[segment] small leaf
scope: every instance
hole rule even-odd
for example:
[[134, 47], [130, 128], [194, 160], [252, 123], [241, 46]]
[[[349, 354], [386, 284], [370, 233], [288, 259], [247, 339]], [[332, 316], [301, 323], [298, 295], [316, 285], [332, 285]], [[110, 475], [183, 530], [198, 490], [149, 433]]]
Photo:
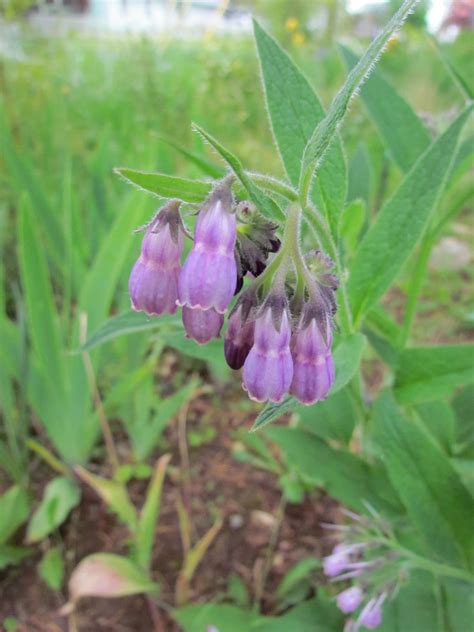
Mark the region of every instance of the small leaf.
[[245, 188], [250, 198], [255, 204], [260, 212], [271, 219], [282, 219], [284, 216], [281, 210], [272, 198], [271, 198], [257, 185], [253, 181], [250, 175], [245, 172], [239, 159], [223, 146], [218, 141], [196, 124], [193, 124], [193, 129], [203, 137], [211, 145], [230, 167]]
[[160, 586], [150, 580], [146, 572], [127, 558], [112, 554], [98, 553], [87, 556], [79, 563], [74, 570], [69, 581], [69, 602], [62, 610], [62, 614], [66, 614], [72, 611], [79, 600], [84, 597], [116, 598], [141, 593], [157, 593]]
[[35, 552], [31, 549], [26, 547], [22, 547], [10, 545], [0, 545], [0, 571], [10, 565], [15, 565], [19, 563], [24, 559], [29, 556], [30, 556]]
[[15, 532], [22, 523], [28, 518], [30, 506], [29, 498], [27, 492], [19, 485], [14, 485], [8, 489], [5, 493], [0, 496], [0, 545], [6, 542]]
[[42, 558], [38, 566], [38, 572], [41, 578], [52, 590], [59, 590], [62, 585], [64, 573], [64, 563], [61, 548], [59, 547], [51, 547]]
[[275, 596], [279, 599], [285, 596], [285, 594], [292, 590], [295, 585], [310, 575], [313, 571], [321, 568], [321, 559], [314, 557], [309, 557], [303, 559], [298, 562], [288, 571], [285, 574], [277, 588]]
[[113, 480], [110, 480], [94, 475], [78, 465], [75, 470], [79, 477], [91, 487], [102, 499], [115, 514], [134, 532], [137, 524], [137, 516], [136, 511], [128, 496], [127, 491], [124, 485]]
[[64, 522], [72, 509], [77, 506], [80, 500], [80, 492], [78, 486], [69, 478], [62, 476], [54, 479], [47, 485], [40, 504], [32, 516], [27, 529], [26, 542], [31, 543], [38, 542], [48, 535]]
[[394, 387], [397, 400], [403, 403], [411, 403], [435, 400], [452, 393], [454, 389], [474, 381], [473, 361], [474, 355], [474, 344], [459, 344], [405, 349], [399, 355]]
[[379, 212], [375, 222], [364, 236], [352, 264], [348, 287], [355, 320], [359, 321], [386, 291], [413, 250], [426, 227], [443, 189], [456, 149], [458, 137], [471, 111], [468, 107], [428, 149], [413, 166], [395, 192]]
[[116, 168], [115, 172], [127, 182], [144, 191], [163, 198], [175, 198], [190, 203], [199, 203], [203, 202], [210, 192], [212, 188], [212, 183], [198, 180], [190, 180], [158, 173], [145, 172], [128, 168]]
[[171, 458], [171, 455], [163, 455], [156, 463], [155, 470], [147, 491], [144, 504], [139, 516], [136, 532], [134, 537], [135, 553], [135, 560], [142, 568], [149, 569], [154, 541], [155, 530], [159, 516], [161, 499], [162, 488], [167, 466]]

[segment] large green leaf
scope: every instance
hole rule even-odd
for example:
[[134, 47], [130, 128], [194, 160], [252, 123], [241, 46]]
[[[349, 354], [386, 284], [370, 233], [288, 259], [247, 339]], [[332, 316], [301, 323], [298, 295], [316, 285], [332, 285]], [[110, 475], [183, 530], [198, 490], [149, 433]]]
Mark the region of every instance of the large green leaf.
[[298, 408], [298, 413], [299, 421], [298, 426], [310, 431], [320, 437], [327, 440], [335, 440], [345, 444], [349, 443], [354, 429], [356, 417], [351, 398], [346, 389], [344, 389], [325, 400], [310, 406], [306, 406]]
[[[388, 82], [377, 68], [362, 87], [360, 95], [370, 115], [377, 127], [391, 156], [401, 170], [405, 172], [409, 170], [418, 158], [427, 148], [431, 141], [430, 135], [420, 119], [409, 105]], [[349, 49], [343, 46], [341, 48], [345, 60], [350, 70], [358, 64], [358, 57]]]
[[413, 250], [426, 227], [444, 186], [456, 149], [459, 135], [472, 109], [468, 107], [415, 163], [393, 195], [378, 214], [375, 222], [362, 240], [352, 264], [348, 286], [354, 317], [357, 322], [373, 306], [388, 288]]
[[319, 122], [306, 146], [303, 156], [300, 179], [300, 188], [305, 197], [309, 191], [311, 182], [314, 172], [319, 170], [328, 150], [335, 139], [338, 129], [346, 114], [351, 100], [357, 92], [375, 65], [390, 38], [401, 26], [415, 5], [418, 0], [405, 0], [402, 5], [383, 29], [371, 43], [369, 47], [347, 78], [344, 84], [335, 97], [325, 117]]
[[474, 381], [474, 344], [459, 344], [405, 349], [398, 355], [398, 363], [395, 378], [395, 393], [398, 400], [403, 403], [435, 400], [451, 393], [458, 387]]
[[332, 448], [324, 441], [309, 432], [300, 429], [281, 427], [273, 427], [265, 431], [268, 436], [279, 445], [289, 465], [314, 482], [314, 484], [322, 487], [331, 495], [342, 503], [355, 510], [364, 513], [368, 512], [366, 502], [379, 511], [397, 512], [398, 508], [395, 491], [387, 482], [387, 489], [382, 490], [376, 479], [381, 475], [379, 471], [373, 468], [359, 457], [345, 450]]
[[[359, 367], [362, 354], [365, 346], [366, 340], [364, 335], [357, 333], [342, 339], [336, 347], [334, 354], [334, 359], [336, 370], [336, 375], [334, 384], [330, 391], [329, 398], [341, 389], [352, 379]], [[286, 413], [302, 407], [302, 406], [294, 397], [286, 396], [281, 403], [268, 403], [258, 416], [253, 425], [252, 432], [277, 419]]]
[[[298, 185], [302, 156], [307, 143], [316, 126], [324, 116], [324, 111], [318, 98], [306, 78], [273, 38], [254, 20], [254, 33], [258, 51], [267, 105], [274, 136], [287, 173], [294, 186]], [[315, 202], [320, 209], [325, 211], [333, 231], [337, 229], [338, 219], [344, 204], [346, 192], [346, 164], [339, 139], [328, 152], [325, 163], [316, 175], [314, 191]]]
[[259, 632], [338, 632], [342, 629], [344, 622], [344, 616], [336, 607], [334, 600], [320, 598], [318, 590], [318, 597], [302, 603], [291, 609], [279, 617], [267, 617], [251, 629]]
[[208, 604], [204, 604], [192, 605], [174, 609], [172, 612], [173, 617], [178, 623], [184, 632], [208, 632], [214, 628], [221, 632], [250, 632], [256, 622], [262, 619], [260, 616], [249, 609], [245, 610], [231, 605], [206, 603]]
[[474, 561], [474, 532], [472, 528], [472, 518], [474, 510], [473, 501], [447, 457], [443, 454], [432, 438], [419, 422], [406, 420], [398, 409], [391, 393], [387, 391], [380, 396], [374, 407], [375, 429], [374, 438], [382, 451], [385, 465], [393, 485], [397, 490], [409, 516], [429, 550], [441, 560], [464, 566], [471, 566]]
[[30, 504], [29, 498], [27, 493], [20, 485], [15, 485], [11, 487], [0, 496], [0, 545], [4, 544], [23, 522], [25, 522], [29, 514]]

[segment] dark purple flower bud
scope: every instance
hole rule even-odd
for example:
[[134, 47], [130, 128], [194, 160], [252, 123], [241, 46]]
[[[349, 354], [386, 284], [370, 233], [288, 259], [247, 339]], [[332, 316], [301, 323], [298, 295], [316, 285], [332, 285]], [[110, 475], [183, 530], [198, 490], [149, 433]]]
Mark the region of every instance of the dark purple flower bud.
[[337, 606], [342, 612], [346, 614], [354, 612], [358, 608], [361, 603], [363, 599], [363, 593], [360, 587], [354, 586], [343, 591], [337, 595]]
[[212, 308], [205, 310], [198, 308], [191, 308], [185, 305], [182, 311], [182, 319], [187, 335], [200, 344], [204, 344], [215, 338], [219, 337], [224, 320], [224, 316]]
[[228, 319], [228, 325], [224, 341], [224, 349], [226, 361], [231, 368], [236, 370], [242, 367], [254, 343], [254, 321], [250, 320], [246, 321], [243, 315], [244, 306], [240, 303]]
[[369, 629], [374, 629], [378, 627], [381, 623], [382, 619], [382, 609], [381, 607], [385, 598], [385, 594], [383, 594], [378, 598], [372, 598], [366, 605], [363, 609], [358, 619], [358, 624], [364, 626]]
[[173, 314], [176, 310], [176, 301], [178, 297], [178, 282], [180, 267], [180, 258], [183, 248], [183, 229], [179, 213], [179, 201], [171, 200], [158, 212], [150, 223], [145, 229], [145, 235], [142, 242], [141, 255], [134, 265], [129, 280], [129, 291], [131, 299], [132, 308], [137, 311], [144, 311], [149, 314], [159, 315], [165, 313]]
[[268, 298], [261, 312], [255, 323], [254, 344], [244, 363], [243, 376], [243, 386], [248, 392], [250, 398], [260, 402], [269, 400], [278, 403], [288, 391], [293, 377], [293, 363], [289, 346], [291, 335], [291, 327], [285, 298], [273, 295]]
[[237, 283], [237, 268], [234, 252], [236, 240], [236, 218], [232, 210], [233, 199], [228, 182], [224, 182], [216, 187], [199, 213], [195, 230], [195, 243], [185, 262], [179, 277], [179, 304], [194, 308], [200, 307], [203, 311], [212, 308], [220, 313], [224, 313], [234, 293]]
[[291, 343], [292, 354], [294, 363], [294, 374], [291, 386], [290, 393], [304, 404], [308, 405], [320, 400], [325, 399], [334, 380], [335, 374], [333, 358], [331, 352], [332, 336], [330, 320], [326, 314], [319, 315], [319, 311], [312, 312], [312, 306], [307, 306], [301, 320], [300, 327], [293, 335]]

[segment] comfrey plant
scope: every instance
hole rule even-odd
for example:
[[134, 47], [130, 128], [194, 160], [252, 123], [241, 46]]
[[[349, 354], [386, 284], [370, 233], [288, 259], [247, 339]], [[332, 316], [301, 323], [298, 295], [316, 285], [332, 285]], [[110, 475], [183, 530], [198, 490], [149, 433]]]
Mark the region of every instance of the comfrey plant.
[[[243, 386], [251, 398], [257, 401], [279, 402], [289, 393], [304, 404], [311, 404], [326, 397], [334, 380], [334, 364], [331, 351], [333, 319], [336, 309], [335, 292], [338, 284], [337, 277], [331, 273], [332, 261], [319, 252], [302, 254], [300, 246], [301, 212], [297, 204], [290, 206], [282, 241], [275, 235], [279, 224], [266, 220], [249, 201], [236, 202], [231, 187], [235, 177], [231, 174], [217, 183], [199, 210], [194, 231], [194, 243], [182, 267], [180, 263], [186, 231], [180, 213], [180, 200], [169, 200], [146, 227], [140, 256], [133, 268], [129, 282], [132, 309], [152, 315], [174, 314], [178, 306], [182, 306], [182, 320], [187, 336], [201, 345], [220, 335], [226, 313], [235, 294], [237, 299], [229, 315], [224, 347], [226, 361], [233, 370], [243, 368]], [[276, 253], [269, 262], [270, 253]]]

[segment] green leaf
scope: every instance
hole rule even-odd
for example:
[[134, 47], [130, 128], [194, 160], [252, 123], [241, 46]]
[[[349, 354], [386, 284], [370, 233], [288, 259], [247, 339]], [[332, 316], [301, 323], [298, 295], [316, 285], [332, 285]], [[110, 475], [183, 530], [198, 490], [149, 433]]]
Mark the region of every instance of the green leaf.
[[59, 321], [55, 307], [53, 293], [50, 281], [45, 249], [38, 232], [37, 223], [31, 209], [30, 203], [23, 199], [20, 209], [18, 228], [19, 260], [22, 284], [26, 307], [29, 336], [36, 355], [42, 366], [44, 372], [55, 389], [61, 391], [64, 386], [64, 360]]
[[136, 531], [134, 538], [135, 554], [135, 561], [142, 567], [148, 570], [150, 566], [156, 528], [159, 516], [161, 499], [162, 488], [166, 472], [166, 468], [170, 460], [170, 455], [164, 455], [156, 462], [154, 473], [147, 490], [144, 504], [139, 516]]
[[115, 173], [122, 177], [125, 181], [146, 192], [162, 198], [175, 198], [190, 203], [201, 203], [208, 195], [212, 188], [212, 183], [198, 180], [190, 180], [158, 173], [145, 172], [128, 168], [116, 168]]
[[474, 561], [474, 533], [472, 529], [473, 501], [447, 457], [441, 451], [431, 437], [418, 422], [405, 419], [397, 407], [391, 393], [387, 391], [380, 396], [374, 407], [375, 430], [374, 437], [381, 449], [390, 479], [397, 490], [410, 518], [428, 547], [439, 559], [469, 567]]
[[304, 579], [314, 571], [321, 569], [321, 559], [314, 557], [309, 557], [301, 560], [294, 565], [290, 570], [285, 573], [276, 590], [275, 596], [280, 600], [287, 593], [293, 589], [297, 583]]
[[399, 355], [394, 387], [397, 400], [403, 403], [410, 403], [434, 400], [450, 394], [458, 387], [473, 382], [474, 378], [473, 362], [474, 354], [474, 344], [459, 344], [405, 349]]
[[58, 591], [62, 586], [64, 574], [64, 563], [61, 548], [59, 547], [51, 547], [43, 556], [38, 566], [38, 573], [42, 580], [53, 590]]
[[351, 202], [357, 200], [362, 200], [368, 205], [369, 203], [371, 190], [372, 170], [368, 153], [365, 144], [359, 142], [349, 164], [347, 202]]
[[30, 504], [28, 495], [24, 488], [19, 485], [14, 485], [0, 496], [0, 545], [4, 544], [26, 520], [29, 514]]
[[32, 555], [34, 551], [32, 549], [25, 547], [21, 547], [9, 545], [0, 545], [0, 570], [2, 570], [8, 566], [13, 565], [19, 564], [23, 559]]
[[[346, 385], [350, 381], [357, 371], [366, 342], [365, 336], [359, 333], [341, 339], [334, 352], [334, 359], [336, 370], [335, 382], [329, 393], [329, 397], [336, 393]], [[294, 397], [286, 396], [281, 403], [268, 403], [263, 410], [259, 414], [252, 427], [252, 432], [257, 430], [280, 417], [284, 414], [297, 409], [302, 406]]]
[[85, 557], [74, 570], [69, 581], [69, 595], [70, 601], [62, 611], [64, 613], [71, 612], [78, 600], [84, 597], [94, 597], [113, 598], [142, 593], [157, 593], [159, 588], [158, 584], [152, 582], [145, 571], [129, 559], [117, 555], [105, 553], [97, 553]]
[[53, 531], [64, 522], [70, 512], [79, 503], [80, 497], [79, 487], [70, 479], [62, 476], [56, 478], [49, 482], [45, 489], [42, 500], [32, 516], [27, 529], [26, 542], [31, 543], [38, 542]]
[[184, 632], [209, 632], [209, 627], [214, 626], [220, 632], [250, 632], [255, 622], [261, 620], [261, 616], [248, 609], [245, 610], [231, 605], [207, 603], [176, 608], [172, 611], [172, 615]]
[[[407, 172], [431, 143], [430, 135], [420, 119], [406, 101], [398, 93], [384, 77], [377, 68], [372, 73], [367, 81], [361, 88], [360, 96], [371, 117], [378, 129], [386, 147], [395, 162], [403, 172]], [[357, 56], [348, 48], [341, 46], [341, 51], [350, 70], [355, 67], [359, 60]]]
[[137, 523], [137, 516], [135, 508], [130, 500], [124, 485], [113, 480], [109, 480], [92, 474], [78, 465], [75, 470], [79, 477], [91, 487], [102, 499], [113, 512], [129, 527], [132, 532], [135, 530]]
[[376, 220], [362, 240], [352, 264], [348, 287], [355, 320], [359, 322], [362, 317], [378, 300], [388, 288], [413, 250], [426, 227], [444, 186], [456, 148], [459, 135], [470, 112], [468, 107], [428, 149], [413, 166], [395, 192], [378, 214]]
[[108, 319], [91, 334], [83, 346], [79, 351], [88, 351], [118, 337], [125, 335], [158, 329], [162, 327], [174, 326], [179, 327], [181, 324], [181, 319], [179, 315], [163, 315], [158, 318], [148, 315], [142, 312], [128, 311]]
[[309, 189], [314, 172], [319, 170], [326, 153], [334, 140], [338, 130], [347, 111], [350, 102], [372, 70], [390, 38], [401, 26], [415, 5], [417, 0], [405, 0], [400, 8], [380, 33], [373, 40], [369, 47], [350, 74], [334, 99], [326, 115], [316, 127], [305, 149], [302, 161], [300, 180], [300, 190], [305, 198]]
[[344, 504], [359, 512], [367, 513], [367, 502], [379, 511], [396, 511], [395, 501], [396, 495], [393, 489], [389, 486], [384, 495], [380, 495], [377, 483], [378, 473], [359, 457], [343, 449], [334, 449], [324, 441], [309, 432], [295, 428], [273, 427], [266, 430], [266, 435], [276, 442], [282, 451], [289, 466], [294, 467], [300, 474], [309, 479], [316, 485], [322, 487], [332, 496]]
[[207, 160], [203, 155], [193, 152], [178, 144], [171, 138], [160, 136], [160, 140], [173, 148], [190, 162], [196, 165], [202, 172], [202, 173], [215, 179], [222, 179], [225, 175], [225, 170], [221, 167]]
[[271, 219], [282, 219], [284, 215], [278, 205], [258, 186], [253, 181], [250, 175], [245, 172], [240, 160], [208, 133], [196, 124], [193, 124], [193, 129], [203, 137], [216, 151], [230, 167], [237, 177], [260, 212]]
[[[302, 156], [307, 143], [316, 126], [324, 116], [324, 110], [318, 98], [306, 78], [274, 39], [254, 20], [254, 33], [258, 51], [267, 105], [273, 132], [286, 172], [294, 186], [298, 185]], [[328, 152], [326, 163], [321, 168], [316, 177], [314, 196], [317, 207], [324, 211], [335, 234], [339, 215], [343, 207], [346, 193], [346, 166], [340, 142], [338, 140]]]
[[341, 218], [340, 233], [346, 247], [351, 255], [353, 254], [357, 247], [359, 241], [359, 237], [366, 221], [367, 213], [367, 208], [365, 202], [361, 199], [355, 199], [344, 208]]
[[318, 597], [302, 603], [291, 609], [283, 615], [279, 617], [266, 617], [266, 619], [251, 629], [257, 632], [337, 632], [343, 629], [344, 621], [344, 616], [336, 607], [334, 600], [320, 597], [318, 592]]
[[446, 402], [441, 399], [436, 401], [428, 402], [418, 405], [416, 409], [425, 428], [433, 437], [442, 451], [449, 456], [453, 450], [455, 439], [455, 416], [452, 407]]
[[348, 444], [352, 436], [355, 424], [356, 416], [352, 405], [352, 401], [346, 389], [344, 389], [325, 400], [309, 406], [300, 407], [297, 412], [299, 418], [298, 427], [303, 428], [324, 439], [338, 441], [344, 444]]
[[474, 417], [472, 413], [472, 409], [474, 400], [474, 385], [469, 385], [462, 389], [454, 398], [452, 403], [456, 416], [456, 431], [457, 453], [463, 455], [467, 455], [474, 458]]

